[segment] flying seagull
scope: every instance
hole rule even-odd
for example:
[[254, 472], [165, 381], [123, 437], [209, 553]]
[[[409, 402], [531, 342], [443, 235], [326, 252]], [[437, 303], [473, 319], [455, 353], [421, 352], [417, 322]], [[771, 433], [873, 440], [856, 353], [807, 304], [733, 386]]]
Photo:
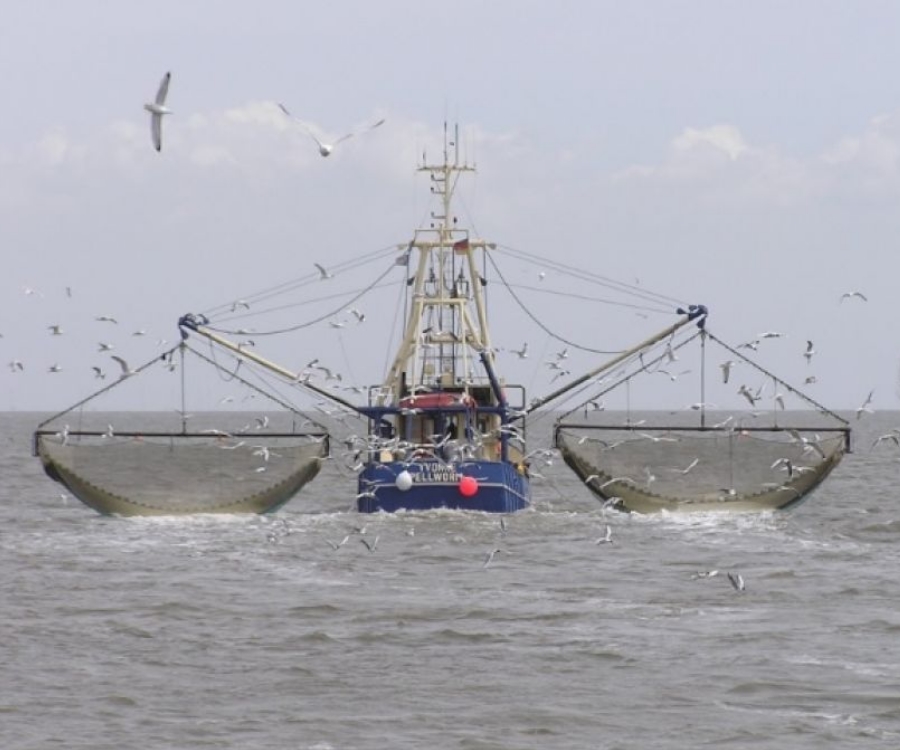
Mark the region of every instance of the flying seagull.
[[320, 280], [324, 280], [328, 279], [333, 278], [334, 274], [327, 271], [328, 270], [318, 263], [314, 263], [314, 265], [319, 272], [320, 276]]
[[696, 467], [699, 462], [699, 457], [694, 459], [684, 468], [675, 468], [672, 470], [684, 475], [689, 473]]
[[496, 554], [503, 553], [510, 554], [508, 551], [500, 548], [495, 548], [486, 553], [482, 566], [482, 570], [490, 566], [494, 559]]
[[361, 537], [359, 540], [362, 544], [364, 544], [370, 553], [374, 552], [378, 544], [379, 536], [376, 536], [371, 544], [366, 539]]
[[118, 363], [121, 368], [122, 372], [120, 376], [120, 380], [126, 378], [136, 374], [136, 370], [132, 370], [129, 366], [126, 360], [119, 356], [115, 355], [111, 355], [111, 358]]
[[719, 365], [722, 372], [723, 382], [727, 384], [729, 379], [731, 369], [736, 363], [732, 360], [727, 360]]
[[290, 113], [290, 112], [283, 104], [279, 103], [280, 109], [289, 117], [299, 123], [306, 133], [314, 140], [318, 147], [319, 154], [323, 157], [329, 156], [337, 145], [341, 142], [347, 140], [355, 135], [359, 135], [377, 128], [385, 122], [383, 118], [372, 124], [342, 135], [331, 143], [325, 143], [316, 136], [310, 126]]
[[171, 73], [167, 72], [162, 79], [154, 101], [150, 103], [145, 103], [144, 108], [151, 113], [151, 134], [154, 147], [159, 153], [161, 150], [161, 127], [162, 115], [171, 114], [171, 110], [165, 106], [165, 102], [171, 77]]
[[610, 526], [606, 524], [605, 531], [605, 535], [599, 538], [595, 542], [595, 544], [609, 543], [613, 543], [612, 536], [612, 531]]
[[807, 359], [808, 364], [811, 362], [812, 357], [815, 353], [813, 342], [811, 340], [807, 340], [807, 344], [806, 349], [802, 355]]
[[897, 447], [900, 447], [900, 434], [894, 431], [880, 436], [876, 438], [872, 445], [873, 448], [885, 441], [890, 441], [894, 443]]
[[874, 394], [874, 389], [869, 392], [867, 397], [863, 403], [856, 410], [856, 415], [857, 419], [860, 419], [863, 413], [873, 414], [873, 410], [869, 407], [872, 402]]
[[727, 575], [728, 579], [732, 586], [735, 590], [741, 592], [745, 590], [745, 582], [741, 574], [728, 572]]
[[858, 291], [852, 291], [850, 292], [846, 292], [841, 295], [840, 301], [841, 303], [846, 299], [850, 299], [857, 298], [863, 301], [868, 301], [866, 296], [862, 293]]

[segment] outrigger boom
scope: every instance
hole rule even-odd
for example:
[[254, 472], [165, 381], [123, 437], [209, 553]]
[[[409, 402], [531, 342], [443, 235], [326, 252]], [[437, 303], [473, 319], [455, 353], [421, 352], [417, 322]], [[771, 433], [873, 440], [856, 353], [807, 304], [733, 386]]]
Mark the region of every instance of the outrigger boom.
[[681, 328], [696, 319], [698, 328], [703, 328], [708, 314], [707, 308], [703, 305], [692, 305], [686, 310], [679, 308], [676, 313], [687, 316], [637, 345], [619, 354], [612, 359], [572, 381], [546, 396], [535, 400], [524, 410], [526, 414], [544, 406], [591, 379], [612, 368], [621, 362], [638, 353], [671, 336]]

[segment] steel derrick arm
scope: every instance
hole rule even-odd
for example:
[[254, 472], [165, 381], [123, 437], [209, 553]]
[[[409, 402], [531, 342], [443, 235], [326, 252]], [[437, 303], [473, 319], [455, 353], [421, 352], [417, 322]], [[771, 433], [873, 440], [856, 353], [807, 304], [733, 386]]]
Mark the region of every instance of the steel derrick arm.
[[181, 333], [182, 339], [186, 339], [189, 331], [195, 332], [216, 344], [281, 376], [320, 396], [355, 412], [362, 414], [359, 407], [351, 402], [346, 400], [303, 379], [300, 373], [293, 372], [211, 331], [203, 325], [207, 322], [205, 316], [188, 314], [181, 317], [178, 322]]
[[561, 387], [548, 395], [534, 401], [524, 409], [524, 413], [528, 414], [560, 397], [589, 380], [610, 369], [637, 353], [667, 338], [689, 323], [695, 321], [698, 328], [703, 328], [708, 314], [708, 309], [703, 305], [690, 305], [687, 310], [678, 307], [676, 312], [685, 317], [637, 345], [621, 353], [610, 360]]

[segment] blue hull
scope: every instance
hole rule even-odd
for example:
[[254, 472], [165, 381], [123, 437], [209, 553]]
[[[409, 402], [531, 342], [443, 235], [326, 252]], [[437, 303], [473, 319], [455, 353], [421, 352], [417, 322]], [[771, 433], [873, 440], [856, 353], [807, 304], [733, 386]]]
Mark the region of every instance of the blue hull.
[[529, 478], [509, 462], [467, 461], [459, 464], [425, 461], [408, 463], [396, 462], [367, 464], [359, 475], [358, 510], [362, 513], [444, 509], [470, 510], [493, 513], [510, 513], [526, 508], [530, 501]]

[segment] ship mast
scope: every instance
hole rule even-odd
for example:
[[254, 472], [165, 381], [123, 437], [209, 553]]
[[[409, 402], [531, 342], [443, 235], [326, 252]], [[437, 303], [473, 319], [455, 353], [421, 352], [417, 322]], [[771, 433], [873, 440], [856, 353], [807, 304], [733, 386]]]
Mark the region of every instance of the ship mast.
[[482, 240], [471, 237], [468, 231], [459, 227], [452, 206], [459, 179], [463, 174], [476, 172], [475, 167], [460, 159], [458, 125], [451, 139], [445, 122], [442, 158], [441, 163], [429, 163], [425, 154], [417, 171], [429, 174], [431, 194], [437, 199], [438, 209], [432, 211], [430, 227], [417, 230], [409, 248], [409, 264], [416, 264], [411, 283], [411, 302], [402, 341], [386, 377], [382, 391], [385, 399], [392, 395], [395, 402], [421, 391], [442, 388], [466, 389], [472, 382], [473, 351], [482, 352], [492, 361], [482, 277], [476, 265], [476, 251], [494, 247]]

